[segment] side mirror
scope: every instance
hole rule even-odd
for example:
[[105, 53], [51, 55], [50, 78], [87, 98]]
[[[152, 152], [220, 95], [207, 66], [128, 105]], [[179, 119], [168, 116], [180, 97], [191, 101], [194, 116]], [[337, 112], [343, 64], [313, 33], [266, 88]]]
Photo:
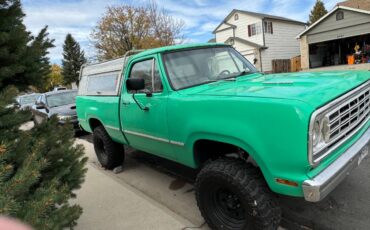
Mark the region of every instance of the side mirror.
[[38, 103], [40, 104], [36, 104], [36, 109], [45, 109], [45, 105], [42, 103]]
[[136, 91], [145, 89], [145, 82], [143, 78], [130, 78], [126, 80], [126, 86], [128, 90], [134, 90]]
[[46, 112], [49, 113], [49, 110], [45, 104], [41, 102], [41, 103], [36, 104], [36, 109], [45, 109]]

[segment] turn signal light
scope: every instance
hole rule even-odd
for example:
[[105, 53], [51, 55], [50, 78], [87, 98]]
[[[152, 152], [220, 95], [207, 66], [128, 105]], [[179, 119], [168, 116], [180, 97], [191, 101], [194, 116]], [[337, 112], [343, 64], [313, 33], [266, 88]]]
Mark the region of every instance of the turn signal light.
[[276, 182], [282, 184], [290, 186], [298, 187], [298, 183], [293, 181], [291, 181], [284, 179], [276, 178]]

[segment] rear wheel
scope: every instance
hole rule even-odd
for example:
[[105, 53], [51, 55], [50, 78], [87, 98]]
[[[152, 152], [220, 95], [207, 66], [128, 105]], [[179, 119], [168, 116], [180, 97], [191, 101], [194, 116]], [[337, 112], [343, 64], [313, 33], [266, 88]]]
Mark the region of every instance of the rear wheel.
[[107, 169], [112, 169], [118, 166], [122, 165], [122, 164], [124, 160], [124, 150], [123, 145], [117, 143], [112, 140], [106, 131], [103, 126], [99, 126], [94, 129], [93, 134], [93, 139], [94, 149], [96, 154], [99, 161], [102, 166], [103, 167]]
[[277, 229], [281, 218], [281, 212], [274, 200], [273, 195], [269, 190], [261, 174], [257, 169], [241, 160], [222, 158], [207, 164], [200, 172], [196, 180], [196, 196], [198, 205], [203, 217], [212, 229], [226, 229], [230, 230], [243, 229]]

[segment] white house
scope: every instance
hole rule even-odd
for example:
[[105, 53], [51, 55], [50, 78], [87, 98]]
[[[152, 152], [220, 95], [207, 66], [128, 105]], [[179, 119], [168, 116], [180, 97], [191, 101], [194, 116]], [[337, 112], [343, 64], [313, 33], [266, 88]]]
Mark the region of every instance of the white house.
[[296, 37], [298, 34], [305, 30], [306, 24], [302, 22], [282, 17], [246, 11], [234, 9], [228, 15], [216, 28], [213, 32], [215, 35], [215, 42], [220, 43], [227, 43], [232, 45], [262, 72], [272, 72], [272, 59], [289, 59], [300, 54], [300, 44]]

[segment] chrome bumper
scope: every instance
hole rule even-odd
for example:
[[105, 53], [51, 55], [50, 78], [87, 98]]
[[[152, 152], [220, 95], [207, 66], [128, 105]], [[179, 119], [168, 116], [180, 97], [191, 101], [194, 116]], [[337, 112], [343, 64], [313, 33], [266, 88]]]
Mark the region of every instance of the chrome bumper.
[[302, 186], [305, 200], [311, 202], [317, 202], [323, 199], [356, 167], [357, 167], [366, 156], [369, 151], [370, 143], [370, 128], [368, 128], [366, 132], [348, 149], [336, 160], [325, 169], [319, 174], [313, 178], [309, 180], [305, 180]]

